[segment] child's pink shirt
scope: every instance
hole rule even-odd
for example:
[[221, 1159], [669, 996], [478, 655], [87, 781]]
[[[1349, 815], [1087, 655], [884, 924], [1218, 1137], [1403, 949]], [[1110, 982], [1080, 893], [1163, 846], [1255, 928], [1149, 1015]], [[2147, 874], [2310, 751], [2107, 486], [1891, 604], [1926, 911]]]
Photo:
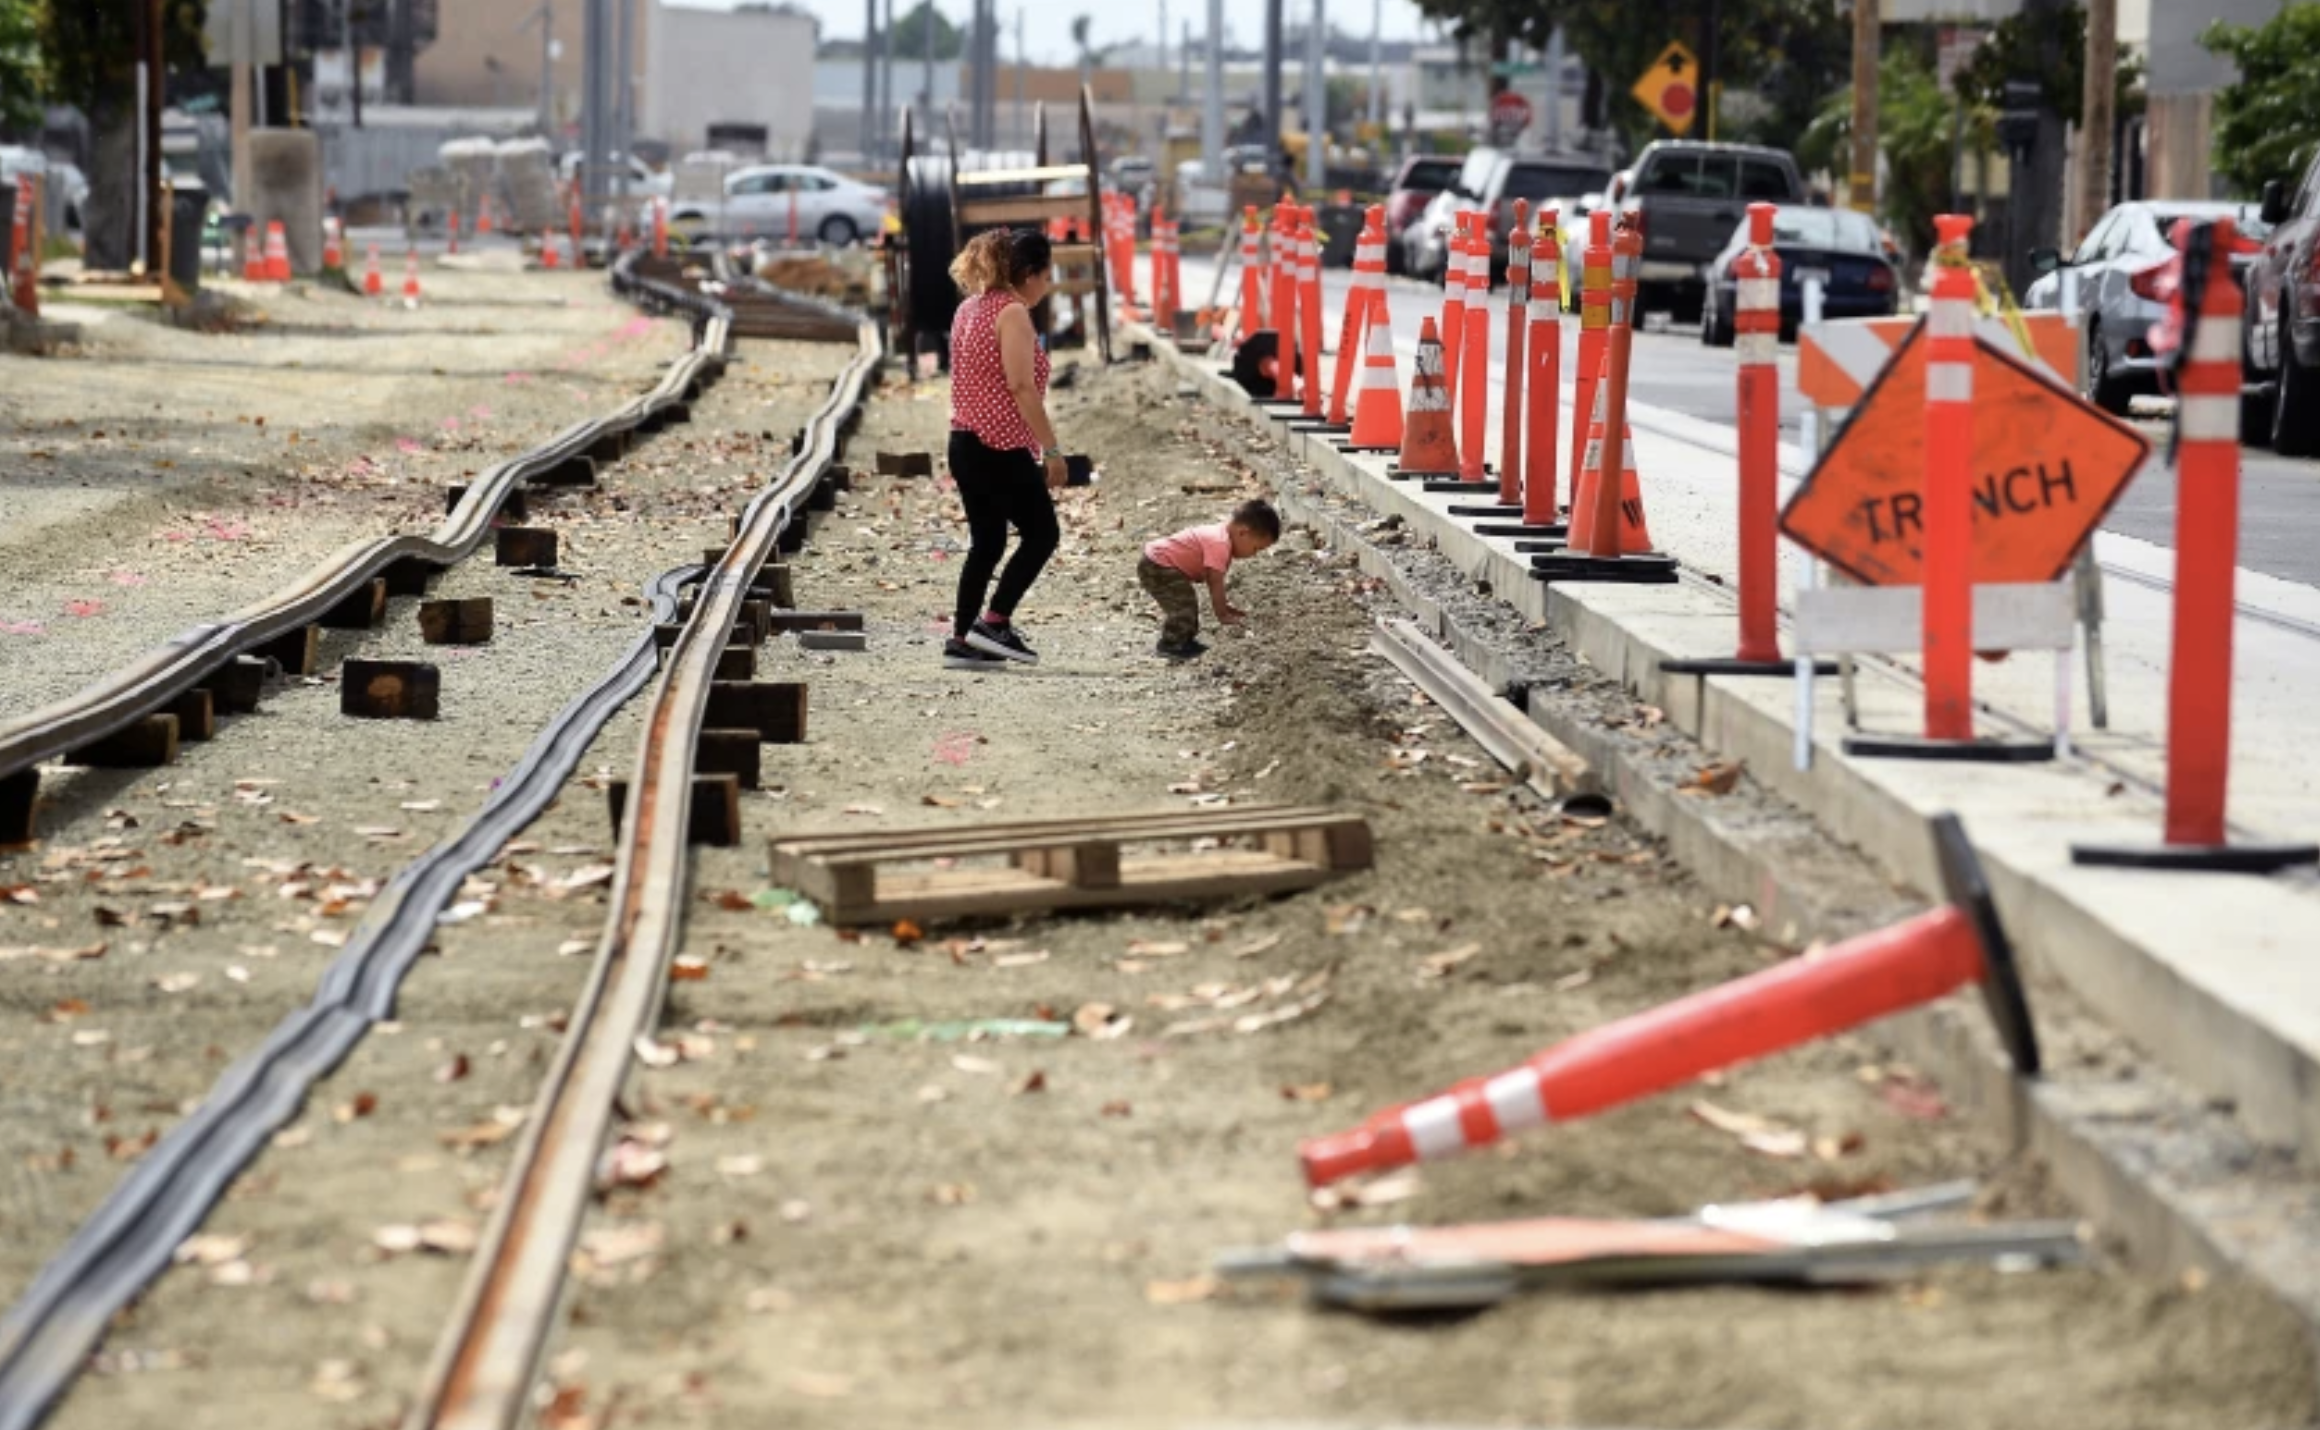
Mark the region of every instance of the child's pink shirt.
[[1159, 564], [1177, 570], [1195, 582], [1204, 582], [1210, 573], [1222, 575], [1233, 561], [1228, 523], [1193, 527], [1152, 541], [1144, 549], [1144, 555]]

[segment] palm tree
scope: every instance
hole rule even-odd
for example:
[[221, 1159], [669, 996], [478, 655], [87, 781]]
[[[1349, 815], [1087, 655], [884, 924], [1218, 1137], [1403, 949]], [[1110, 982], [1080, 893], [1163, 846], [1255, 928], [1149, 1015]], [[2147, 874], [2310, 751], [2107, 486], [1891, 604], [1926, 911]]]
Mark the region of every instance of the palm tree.
[[1070, 34], [1077, 49], [1081, 83], [1084, 89], [1092, 80], [1092, 70], [1098, 58], [1090, 44], [1091, 16], [1083, 13], [1073, 17]]

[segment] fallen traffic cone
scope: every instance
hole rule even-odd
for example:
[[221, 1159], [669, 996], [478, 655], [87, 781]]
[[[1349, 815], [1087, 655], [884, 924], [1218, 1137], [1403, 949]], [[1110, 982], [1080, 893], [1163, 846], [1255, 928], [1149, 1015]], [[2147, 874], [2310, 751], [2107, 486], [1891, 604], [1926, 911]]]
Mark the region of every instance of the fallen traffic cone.
[[1574, 1037], [1497, 1076], [1468, 1080], [1434, 1097], [1379, 1113], [1353, 1131], [1305, 1142], [1298, 1151], [1309, 1185], [1320, 1187], [1349, 1176], [1453, 1157], [1525, 1129], [1589, 1116], [1700, 1077], [1915, 1007], [1977, 982], [2017, 1075], [2036, 1078], [2041, 1068], [2037, 1039], [2015, 962], [1976, 856], [1954, 815], [1934, 819], [1933, 839], [1949, 904], [1912, 919]]
[[383, 279], [379, 264], [379, 249], [375, 243], [368, 246], [362, 290], [366, 296], [376, 297], [383, 295]]
[[268, 281], [280, 283], [290, 281], [292, 273], [284, 226], [280, 221], [269, 221], [266, 232], [266, 276]]
[[403, 298], [410, 301], [418, 301], [422, 296], [418, 261], [415, 250], [407, 250], [405, 276], [401, 292]]
[[1355, 402], [1350, 447], [1357, 451], [1398, 451], [1402, 448], [1404, 423], [1396, 365], [1391, 342], [1391, 327], [1385, 316], [1386, 294], [1381, 290], [1372, 298], [1376, 306], [1366, 330], [1361, 386]]
[[1424, 318], [1414, 366], [1414, 376], [1399, 460], [1390, 474], [1397, 478], [1454, 478], [1458, 468], [1458, 453], [1452, 426], [1449, 393], [1444, 372], [1444, 345], [1434, 318]]

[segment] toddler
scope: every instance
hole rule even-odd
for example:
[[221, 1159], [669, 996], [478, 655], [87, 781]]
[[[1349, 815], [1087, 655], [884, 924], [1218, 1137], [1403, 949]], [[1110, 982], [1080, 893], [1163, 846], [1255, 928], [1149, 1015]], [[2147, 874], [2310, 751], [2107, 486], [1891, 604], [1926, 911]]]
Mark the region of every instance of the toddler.
[[1197, 639], [1200, 623], [1195, 586], [1206, 586], [1215, 618], [1223, 625], [1238, 625], [1246, 613], [1231, 605], [1226, 594], [1226, 577], [1233, 560], [1262, 552], [1277, 542], [1282, 526], [1276, 510], [1263, 500], [1242, 503], [1225, 522], [1188, 528], [1145, 545], [1138, 567], [1138, 580], [1159, 606], [1164, 620], [1155, 653], [1172, 660], [1189, 660], [1208, 648]]

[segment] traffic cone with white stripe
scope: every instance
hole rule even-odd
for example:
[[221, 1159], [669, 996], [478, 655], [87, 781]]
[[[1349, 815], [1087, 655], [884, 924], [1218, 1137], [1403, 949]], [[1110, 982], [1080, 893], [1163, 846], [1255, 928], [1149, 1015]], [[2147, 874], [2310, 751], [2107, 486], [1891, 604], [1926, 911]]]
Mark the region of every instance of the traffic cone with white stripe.
[[[1598, 491], [1605, 446], [1605, 385], [1599, 383], [1590, 422], [1583, 465], [1572, 509], [1567, 543], [1553, 543], [1551, 550], [1567, 546], [1573, 553], [1588, 551], [1592, 545]], [[1632, 426], [1624, 427], [1626, 438], [1622, 445], [1619, 549], [1622, 554], [1647, 553], [1653, 549], [1644, 514], [1639, 471], [1635, 463]]]
[[1382, 289], [1374, 298], [1376, 307], [1366, 328], [1361, 387], [1356, 398], [1349, 450], [1360, 451], [1400, 451], [1404, 440], [1404, 424], [1397, 369], [1391, 341], [1391, 325], [1385, 314], [1386, 296]]
[[281, 221], [269, 221], [266, 232], [266, 275], [268, 282], [289, 282], [293, 274], [287, 246], [286, 232]]
[[344, 266], [343, 244], [338, 220], [326, 217], [323, 222], [324, 232], [323, 266], [325, 270], [342, 270]]
[[422, 295], [418, 261], [415, 249], [407, 249], [405, 275], [400, 295], [406, 300], [414, 302], [419, 301]]
[[1327, 427], [1342, 430], [1348, 426], [1353, 371], [1367, 363], [1366, 324], [1371, 320], [1374, 303], [1383, 290], [1384, 268], [1384, 206], [1374, 204], [1366, 210], [1364, 227], [1357, 241], [1353, 283], [1341, 321], [1337, 362], [1327, 416]]
[[1308, 1183], [1317, 1188], [1350, 1176], [1454, 1157], [1530, 1128], [1577, 1120], [1735, 1066], [1937, 1000], [1968, 985], [1978, 985], [2017, 1075], [2034, 1079], [2041, 1070], [2035, 1030], [2015, 961], [1976, 855], [1954, 815], [1933, 820], [1936, 853], [1949, 903], [1938, 909], [1838, 945], [1815, 957], [1798, 958], [1567, 1040], [1498, 1075], [1465, 1081], [1435, 1096], [1376, 1114], [1355, 1130], [1305, 1142], [1298, 1151]]
[[1455, 477], [1458, 469], [1458, 455], [1444, 366], [1444, 344], [1434, 318], [1423, 319], [1399, 460], [1389, 474], [1397, 479]]
[[368, 246], [365, 271], [362, 284], [362, 290], [365, 296], [374, 297], [383, 295], [383, 277], [380, 270], [378, 245], [374, 243]]

